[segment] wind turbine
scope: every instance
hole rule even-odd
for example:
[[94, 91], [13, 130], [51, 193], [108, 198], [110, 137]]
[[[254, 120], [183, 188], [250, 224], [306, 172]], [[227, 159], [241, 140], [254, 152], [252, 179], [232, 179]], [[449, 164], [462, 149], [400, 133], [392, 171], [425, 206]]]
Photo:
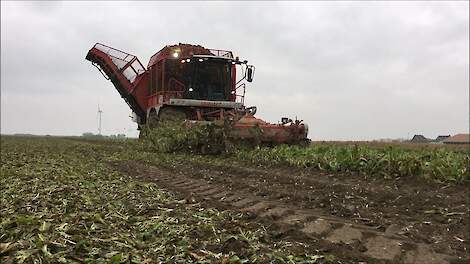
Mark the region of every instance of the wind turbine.
[[99, 103], [98, 106], [98, 115], [99, 119], [98, 134], [101, 135], [102, 133], [102, 129], [101, 122], [102, 118], [101, 117], [103, 112], [100, 108]]

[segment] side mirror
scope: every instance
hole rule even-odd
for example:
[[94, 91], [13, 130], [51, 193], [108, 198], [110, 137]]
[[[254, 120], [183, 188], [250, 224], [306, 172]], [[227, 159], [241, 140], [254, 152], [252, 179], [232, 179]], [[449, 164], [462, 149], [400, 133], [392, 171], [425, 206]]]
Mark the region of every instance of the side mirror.
[[284, 125], [288, 123], [292, 122], [292, 119], [286, 117], [282, 117], [281, 119], [281, 123]]
[[247, 66], [247, 80], [248, 82], [252, 82], [253, 81], [254, 73], [254, 67], [252, 65], [248, 65], [250, 66]]

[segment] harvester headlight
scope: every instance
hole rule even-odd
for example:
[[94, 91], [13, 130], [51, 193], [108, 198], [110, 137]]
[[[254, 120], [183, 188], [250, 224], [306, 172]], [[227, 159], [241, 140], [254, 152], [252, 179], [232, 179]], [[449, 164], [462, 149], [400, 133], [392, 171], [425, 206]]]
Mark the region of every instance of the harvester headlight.
[[199, 62], [203, 62], [203, 59], [199, 59]]
[[193, 88], [191, 86], [189, 89], [189, 92], [193, 92]]
[[178, 58], [179, 57], [179, 53], [178, 52], [174, 52], [173, 55], [174, 58]]
[[184, 58], [182, 61], [181, 59], [181, 63], [185, 63], [185, 62]]
[[186, 62], [190, 62], [190, 59], [186, 59]]

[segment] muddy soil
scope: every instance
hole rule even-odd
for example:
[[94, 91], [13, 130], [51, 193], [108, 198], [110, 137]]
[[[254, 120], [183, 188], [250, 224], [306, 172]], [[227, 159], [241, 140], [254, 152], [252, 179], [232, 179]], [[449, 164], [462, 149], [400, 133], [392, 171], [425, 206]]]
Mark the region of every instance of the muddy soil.
[[178, 167], [149, 165], [130, 161], [112, 164], [122, 172], [149, 180], [160, 182], [162, 186], [192, 199], [202, 199], [209, 206], [221, 207], [244, 212], [255, 221], [259, 221], [278, 233], [279, 239], [287, 238], [300, 240], [304, 243], [313, 244], [322, 250], [355, 262], [363, 261], [367, 263], [469, 263], [469, 184], [451, 185], [431, 183], [421, 179], [413, 178], [388, 180], [351, 174], [329, 174], [313, 170], [273, 167], [252, 167], [244, 165], [230, 164], [223, 166], [203, 164], [190, 164]]

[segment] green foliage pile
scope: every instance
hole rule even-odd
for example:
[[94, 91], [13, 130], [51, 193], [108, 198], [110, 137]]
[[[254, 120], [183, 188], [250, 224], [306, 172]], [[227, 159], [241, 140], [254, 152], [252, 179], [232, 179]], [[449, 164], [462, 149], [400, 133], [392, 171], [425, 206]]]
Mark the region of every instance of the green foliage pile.
[[[470, 180], [469, 153], [466, 149], [440, 147], [426, 148], [418, 148], [407, 145], [394, 145], [354, 144], [313, 144], [307, 147], [281, 145], [273, 147], [263, 147], [259, 145], [249, 148], [242, 142], [233, 143], [228, 141], [223, 127], [211, 123], [195, 125], [190, 128], [179, 123], [167, 123], [167, 124], [147, 132], [147, 140], [143, 144], [151, 151], [166, 153], [192, 154], [224, 154], [223, 159], [231, 159], [235, 158], [240, 161], [260, 165], [285, 165], [306, 168], [315, 168], [321, 170], [333, 172], [350, 172], [373, 176], [380, 176], [385, 178], [408, 177], [421, 177], [438, 181], [453, 181], [458, 182]], [[215, 160], [222, 158], [219, 156], [211, 158]]]
[[173, 122], [167, 121], [159, 124], [156, 128], [150, 129], [146, 128], [144, 132], [146, 144], [151, 150], [167, 153], [173, 153], [177, 152], [182, 153], [209, 154], [217, 154], [224, 153], [228, 150], [229, 146], [223, 126], [217, 125], [213, 123], [204, 123], [190, 124], [190, 125], [180, 122]]
[[161, 190], [154, 182], [121, 174], [110, 165], [110, 160], [118, 160], [122, 157], [131, 157], [138, 153], [128, 143], [107, 141], [103, 144], [53, 138], [17, 138], [1, 137], [0, 202], [0, 263], [214, 263], [245, 263], [249, 262], [274, 263], [316, 263], [325, 261], [324, 256], [289, 253], [289, 242], [272, 242], [265, 229], [245, 222], [240, 214], [212, 209], [207, 209], [197, 204], [178, 199], [170, 193]]
[[469, 161], [469, 153], [464, 151], [457, 151], [445, 148], [423, 149], [408, 149], [390, 146], [386, 148], [379, 148], [371, 147], [365, 144], [361, 145], [313, 144], [307, 148], [283, 145], [272, 148], [258, 148], [248, 151], [237, 151], [235, 155], [238, 159], [264, 165], [280, 164], [299, 167], [312, 168], [334, 172], [352, 172], [367, 175], [379, 175], [387, 178], [416, 176], [441, 181], [457, 181], [470, 180]]

